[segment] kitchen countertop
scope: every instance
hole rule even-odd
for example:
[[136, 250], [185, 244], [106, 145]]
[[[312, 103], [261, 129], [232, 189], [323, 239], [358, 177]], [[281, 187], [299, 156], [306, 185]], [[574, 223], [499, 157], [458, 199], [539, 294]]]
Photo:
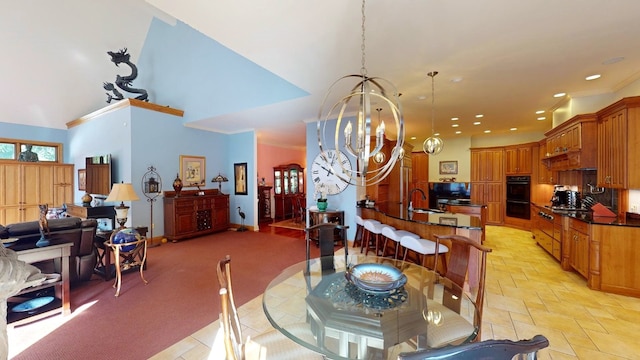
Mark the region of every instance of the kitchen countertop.
[[401, 204], [378, 204], [372, 209], [391, 217], [401, 220], [433, 225], [448, 226], [459, 228], [478, 229], [483, 229], [480, 217], [463, 214], [447, 212], [431, 209], [416, 209], [416, 211], [408, 211], [406, 207]]
[[612, 217], [594, 216], [592, 211], [574, 211], [562, 210], [558, 211], [552, 210], [550, 206], [546, 205], [533, 204], [536, 206], [550, 210], [555, 214], [570, 217], [590, 224], [599, 225], [608, 225], [623, 226], [640, 227], [640, 219], [625, 218], [617, 217]]

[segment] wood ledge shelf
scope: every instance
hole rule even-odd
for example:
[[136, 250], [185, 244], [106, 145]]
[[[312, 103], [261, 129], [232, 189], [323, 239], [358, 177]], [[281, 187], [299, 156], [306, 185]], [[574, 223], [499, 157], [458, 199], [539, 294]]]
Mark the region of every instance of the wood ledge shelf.
[[105, 114], [117, 110], [130, 106], [137, 107], [181, 117], [184, 115], [184, 111], [167, 106], [163, 106], [156, 104], [135, 99], [124, 99], [82, 117], [66, 123], [67, 129], [80, 125]]

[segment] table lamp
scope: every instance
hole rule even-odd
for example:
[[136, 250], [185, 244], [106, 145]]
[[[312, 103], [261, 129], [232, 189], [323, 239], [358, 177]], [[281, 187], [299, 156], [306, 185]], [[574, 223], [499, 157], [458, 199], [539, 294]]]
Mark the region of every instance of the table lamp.
[[124, 204], [124, 201], [135, 201], [140, 200], [135, 192], [131, 183], [117, 183], [113, 185], [113, 186], [109, 195], [105, 201], [108, 202], [116, 202], [121, 201], [120, 205], [115, 206], [116, 216], [116, 220], [120, 225], [121, 230], [127, 221], [129, 207]]
[[221, 183], [223, 182], [227, 182], [229, 181], [227, 177], [223, 176], [219, 173], [219, 175], [218, 175], [211, 180], [211, 182], [218, 182], [219, 184], [219, 193], [222, 194], [221, 189]]

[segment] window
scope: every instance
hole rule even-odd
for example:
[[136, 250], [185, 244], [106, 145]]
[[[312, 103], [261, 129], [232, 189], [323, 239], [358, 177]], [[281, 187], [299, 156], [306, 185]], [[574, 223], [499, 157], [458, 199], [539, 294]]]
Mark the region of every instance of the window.
[[[62, 144], [58, 143], [50, 143], [33, 141], [31, 142], [22, 140], [0, 139], [0, 160], [30, 161], [47, 162], [61, 162], [62, 154]], [[20, 160], [22, 156], [24, 160]]]

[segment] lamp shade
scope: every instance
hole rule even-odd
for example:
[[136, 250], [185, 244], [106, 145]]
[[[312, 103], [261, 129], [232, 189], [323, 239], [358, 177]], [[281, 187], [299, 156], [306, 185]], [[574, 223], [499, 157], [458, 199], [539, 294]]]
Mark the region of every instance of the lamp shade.
[[108, 202], [113, 202], [136, 201], [140, 199], [135, 192], [131, 183], [114, 183], [110, 193], [105, 201]]

